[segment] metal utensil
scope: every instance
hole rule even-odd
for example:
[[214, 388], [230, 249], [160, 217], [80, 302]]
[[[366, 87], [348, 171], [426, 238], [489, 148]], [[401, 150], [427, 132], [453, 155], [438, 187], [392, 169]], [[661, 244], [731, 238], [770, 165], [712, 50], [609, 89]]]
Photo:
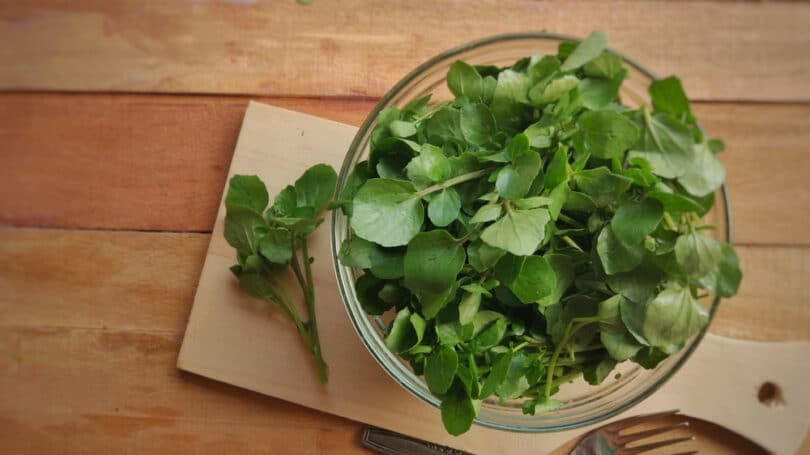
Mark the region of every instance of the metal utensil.
[[[636, 416], [620, 420], [595, 429], [584, 435], [577, 445], [569, 454], [574, 455], [633, 455], [648, 452], [652, 450], [670, 446], [695, 439], [694, 435], [677, 437], [629, 447], [630, 444], [655, 436], [660, 435], [689, 426], [689, 422], [684, 420], [674, 424], [668, 423], [662, 425], [657, 421], [663, 418], [676, 415], [678, 410]], [[627, 429], [651, 422], [660, 424], [650, 429], [622, 434]], [[696, 454], [697, 450], [696, 451], [680, 452], [675, 455], [685, 455]]]
[[[677, 415], [678, 410], [635, 416], [605, 425], [585, 434], [570, 455], [633, 455], [693, 440], [694, 435], [684, 436], [628, 447], [629, 444], [689, 426], [689, 422], [685, 420], [674, 424], [670, 423], [652, 428], [627, 434], [621, 434], [626, 430], [644, 424], [653, 423], [666, 417]], [[361, 441], [364, 446], [388, 455], [472, 455], [466, 452], [435, 444], [371, 426], [366, 426], [363, 431]], [[694, 455], [698, 451], [686, 451], [674, 455]]]

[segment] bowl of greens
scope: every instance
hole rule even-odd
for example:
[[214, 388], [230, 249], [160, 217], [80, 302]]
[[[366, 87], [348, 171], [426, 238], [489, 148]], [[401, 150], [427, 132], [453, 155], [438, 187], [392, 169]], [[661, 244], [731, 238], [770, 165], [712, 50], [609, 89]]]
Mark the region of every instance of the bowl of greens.
[[657, 79], [650, 71], [606, 47], [606, 35], [596, 31], [582, 41], [550, 34], [511, 34], [481, 40], [444, 52], [415, 69], [386, 94], [359, 130], [343, 164], [338, 183], [340, 209], [333, 214], [333, 248], [337, 277], [346, 309], [360, 338], [381, 367], [406, 390], [440, 409], [445, 429], [456, 436], [468, 430], [472, 422], [498, 429], [526, 432], [560, 431], [595, 423], [620, 413], [649, 396], [680, 368], [700, 341], [721, 298], [735, 294], [741, 278], [736, 255], [730, 245], [730, 222], [724, 170], [716, 155], [723, 150], [723, 142], [708, 138], [700, 127], [677, 78]]

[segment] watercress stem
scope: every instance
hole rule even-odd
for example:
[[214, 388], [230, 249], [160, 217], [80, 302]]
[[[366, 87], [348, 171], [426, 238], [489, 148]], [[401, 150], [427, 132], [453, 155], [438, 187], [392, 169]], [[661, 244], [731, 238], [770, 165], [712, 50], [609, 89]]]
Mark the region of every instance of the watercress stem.
[[437, 191], [442, 190], [467, 181], [473, 180], [488, 174], [492, 169], [488, 168], [460, 175], [453, 178], [449, 179], [444, 182], [432, 185], [416, 193], [415, 196], [420, 198]]

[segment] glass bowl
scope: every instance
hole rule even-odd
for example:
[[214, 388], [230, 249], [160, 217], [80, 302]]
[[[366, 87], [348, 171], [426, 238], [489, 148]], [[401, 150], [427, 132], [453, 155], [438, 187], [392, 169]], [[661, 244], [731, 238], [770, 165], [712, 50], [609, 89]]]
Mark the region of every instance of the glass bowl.
[[[596, 423], [621, 413], [643, 400], [664, 384], [685, 362], [698, 345], [706, 330], [693, 337], [681, 351], [670, 356], [655, 369], [646, 370], [631, 362], [619, 363], [620, 378], [609, 377], [599, 386], [589, 385], [580, 379], [571, 384], [563, 385], [554, 397], [566, 404], [558, 410], [534, 416], [523, 415], [519, 402], [500, 404], [492, 398], [482, 404], [476, 423], [487, 427], [518, 432], [547, 432], [567, 430]], [[497, 36], [469, 43], [442, 53], [422, 64], [399, 81], [381, 100], [360, 127], [343, 162], [338, 182], [339, 192], [356, 163], [368, 157], [370, 136], [380, 111], [389, 106], [403, 106], [409, 101], [432, 92], [431, 103], [454, 98], [446, 86], [445, 76], [451, 64], [459, 59], [475, 65], [508, 66], [522, 57], [538, 54], [556, 54], [559, 43], [575, 38], [543, 33], [524, 33]], [[384, 339], [388, 318], [367, 315], [361, 307], [355, 292], [354, 283], [360, 271], [341, 265], [336, 258], [342, 241], [351, 235], [348, 219], [340, 210], [334, 210], [333, 215], [332, 248], [334, 264], [341, 294], [348, 314], [358, 335], [373, 357], [394, 380], [415, 396], [438, 408], [440, 401], [430, 393], [425, 382], [410, 369], [409, 365], [385, 346]], [[647, 87], [655, 77], [650, 71], [622, 55], [629, 74], [621, 88], [620, 94], [623, 104], [634, 107], [649, 103]], [[716, 193], [714, 208], [704, 219], [717, 227], [713, 234], [718, 240], [730, 242], [730, 217], [727, 194], [725, 186]], [[719, 298], [709, 298], [701, 303], [710, 308], [710, 322], [719, 304]]]

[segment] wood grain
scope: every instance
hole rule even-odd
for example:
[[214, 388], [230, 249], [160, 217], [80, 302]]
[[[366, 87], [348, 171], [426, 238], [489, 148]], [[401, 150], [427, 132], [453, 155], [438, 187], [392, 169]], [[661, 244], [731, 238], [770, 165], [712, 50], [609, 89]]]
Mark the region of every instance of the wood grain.
[[[0, 341], [0, 358], [9, 359], [0, 370], [0, 387], [11, 400], [0, 400], [0, 414], [6, 419], [0, 427], [0, 445], [6, 452], [51, 451], [56, 447], [102, 453], [120, 445], [135, 450], [181, 453], [196, 450], [211, 454], [224, 447], [238, 447], [240, 453], [273, 453], [266, 448], [282, 444], [294, 453], [356, 453], [359, 426], [348, 421], [178, 372], [173, 366], [210, 235], [199, 234], [13, 229], [0, 229]], [[753, 339], [810, 339], [810, 306], [795, 303], [810, 301], [800, 286], [810, 265], [807, 248], [781, 248], [782, 254], [773, 255], [772, 248], [742, 247], [740, 253], [747, 279], [740, 296], [723, 304], [734, 311], [720, 312], [711, 329], [715, 333]], [[784, 293], [773, 298], [750, 298], [746, 289], [767, 289], [777, 279]], [[769, 311], [760, 311], [766, 299]]]
[[[0, 224], [26, 226], [187, 231], [210, 231], [248, 98], [237, 97], [29, 94], [3, 94], [0, 103]], [[798, 208], [810, 206], [810, 193], [805, 189], [810, 170], [806, 144], [810, 143], [810, 105], [752, 104], [698, 104], [695, 109], [710, 134], [725, 139], [729, 149], [721, 156], [727, 167], [732, 202], [735, 242], [742, 244], [810, 245], [803, 228], [810, 223], [810, 212]], [[375, 101], [289, 98], [265, 98], [263, 102], [355, 125], [362, 122]]]
[[179, 2], [34, 0], [26, 2], [0, 1], [0, 42], [14, 44], [0, 47], [0, 89], [297, 95], [380, 96], [405, 73], [443, 49], [494, 34], [544, 30], [584, 37], [595, 27], [609, 33], [611, 45], [660, 74], [680, 74], [691, 97], [707, 100], [810, 100], [810, 87], [805, 82], [810, 76], [810, 4], [776, 2], [656, 2], [612, 1], [598, 2], [553, 0], [541, 2], [519, 0], [478, 2], [441, 1], [432, 8], [417, 8], [409, 1], [382, 2], [371, 0], [318, 1], [305, 7], [291, 1], [193, 1]]

